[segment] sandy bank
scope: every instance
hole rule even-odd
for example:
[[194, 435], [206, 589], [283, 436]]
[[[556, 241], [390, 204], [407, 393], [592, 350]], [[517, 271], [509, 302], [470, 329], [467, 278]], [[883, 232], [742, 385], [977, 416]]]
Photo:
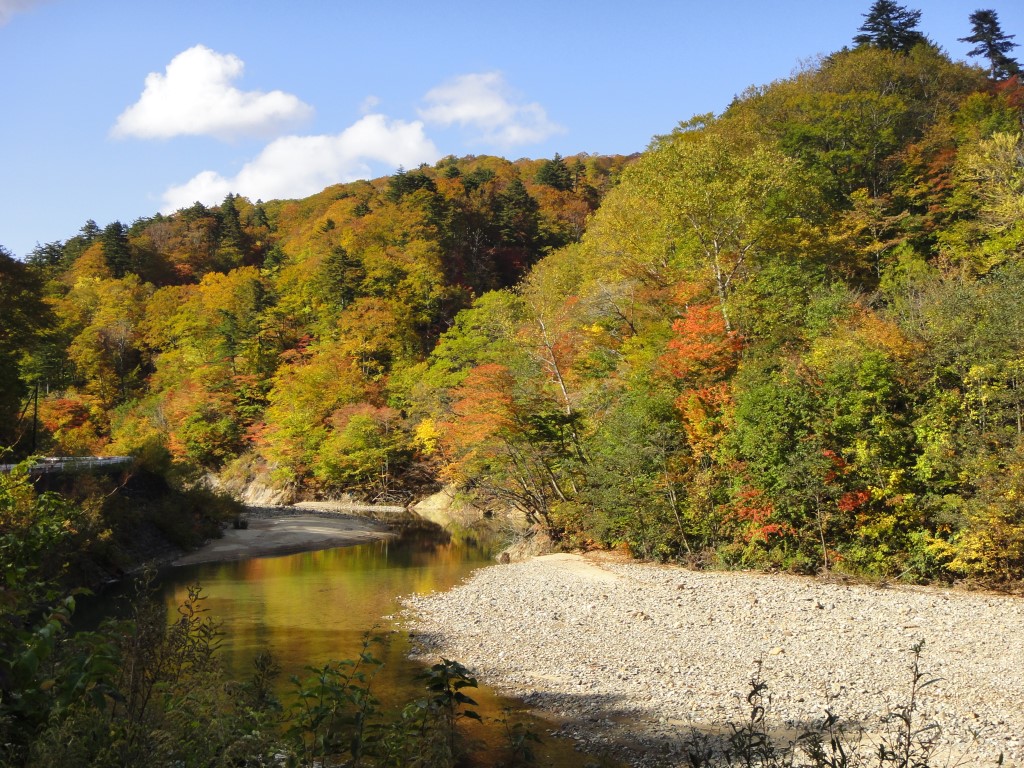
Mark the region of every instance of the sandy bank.
[[333, 515], [297, 514], [282, 510], [278, 515], [249, 516], [247, 529], [226, 529], [222, 538], [210, 541], [199, 549], [175, 560], [172, 565], [181, 566], [212, 562], [233, 561], [247, 558], [281, 555], [367, 543], [393, 536], [386, 525], [364, 517], [337, 514]]
[[908, 698], [912, 645], [924, 639], [923, 670], [939, 681], [923, 690], [919, 723], [934, 721], [941, 725], [945, 756], [931, 764], [994, 764], [1002, 751], [1008, 765], [1024, 765], [1024, 645], [1024, 599], [987, 594], [920, 588], [883, 588], [759, 574], [706, 572], [572, 555], [556, 555], [482, 569], [455, 590], [407, 600], [407, 622], [423, 654], [458, 659], [476, 671], [480, 679], [564, 724], [560, 732], [585, 742], [589, 750], [612, 751], [636, 765], [683, 765], [682, 742], [694, 729], [708, 731], [747, 718], [749, 682], [760, 662], [772, 696], [769, 717], [773, 727], [792, 733], [821, 721], [827, 708], [871, 734], [885, 733], [884, 717]]

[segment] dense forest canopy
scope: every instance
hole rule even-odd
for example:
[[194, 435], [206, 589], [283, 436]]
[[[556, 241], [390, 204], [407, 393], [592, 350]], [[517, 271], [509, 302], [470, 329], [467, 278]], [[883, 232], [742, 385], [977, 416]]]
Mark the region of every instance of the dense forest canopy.
[[639, 555], [810, 570], [836, 568], [921, 579], [944, 577], [1018, 578], [1024, 561], [1024, 392], [1023, 388], [1024, 96], [1012, 43], [993, 10], [973, 13], [969, 40], [985, 68], [953, 61], [917, 29], [920, 13], [877, 0], [849, 48], [818, 59], [784, 80], [746, 90], [722, 115], [694, 116], [632, 158], [581, 156], [511, 162], [495, 157], [449, 158], [382, 179], [337, 185], [304, 200], [255, 202], [238, 196], [127, 224], [88, 222], [73, 239], [37, 246], [24, 265], [0, 253], [6, 323], [0, 338], [2, 441], [18, 457], [30, 451], [29, 393], [39, 390], [40, 453], [129, 455], [187, 482], [207, 473], [262, 482], [303, 497], [348, 492], [370, 498], [407, 498], [446, 483], [480, 502], [511, 505], [567, 542], [626, 545]]

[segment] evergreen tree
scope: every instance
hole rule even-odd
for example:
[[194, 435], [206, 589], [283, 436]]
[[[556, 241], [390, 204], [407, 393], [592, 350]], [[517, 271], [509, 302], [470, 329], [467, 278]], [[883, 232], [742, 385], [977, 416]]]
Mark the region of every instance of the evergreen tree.
[[462, 184], [467, 193], [479, 188], [492, 180], [497, 176], [493, 170], [486, 168], [478, 168], [461, 177]]
[[36, 247], [29, 253], [25, 260], [29, 264], [39, 269], [56, 268], [64, 264], [65, 260], [64, 245], [59, 240], [41, 245], [37, 243]]
[[270, 228], [270, 223], [264, 206], [262, 201], [258, 200], [252, 211], [252, 222], [253, 226]]
[[392, 202], [398, 202], [405, 196], [420, 189], [426, 189], [432, 192], [436, 192], [436, 186], [431, 178], [420, 170], [409, 172], [400, 167], [396, 173], [389, 178], [386, 194], [387, 199]]
[[159, 221], [160, 213], [155, 217], [137, 217], [132, 223], [130, 227], [126, 227], [126, 234], [131, 237], [140, 236], [147, 230], [151, 223]]
[[221, 205], [219, 211], [219, 232], [222, 245], [230, 246], [241, 250], [244, 246], [244, 238], [240, 216], [233, 194], [228, 193]]
[[1004, 34], [999, 23], [997, 13], [993, 10], [978, 10], [971, 14], [970, 19], [973, 35], [958, 40], [974, 44], [974, 48], [968, 52], [967, 56], [985, 56], [989, 61], [989, 77], [994, 80], [1003, 80], [1020, 73], [1019, 62], [1006, 54], [1019, 45], [1011, 41], [1016, 36]]
[[535, 182], [563, 191], [571, 190], [573, 186], [573, 175], [562, 157], [557, 152], [553, 159], [545, 161], [538, 171], [535, 177]]
[[539, 220], [539, 206], [536, 200], [530, 196], [525, 186], [517, 176], [511, 180], [503, 192], [498, 196], [496, 216], [501, 240], [507, 245], [531, 248], [535, 243], [538, 236]]
[[360, 258], [350, 255], [344, 247], [338, 245], [333, 248], [331, 252], [325, 259], [322, 269], [315, 279], [325, 301], [344, 309], [350, 305], [360, 293], [362, 284], [366, 277], [366, 271]]
[[188, 223], [191, 223], [198, 220], [211, 217], [213, 215], [210, 209], [199, 201], [195, 201], [191, 207], [180, 209], [179, 213], [181, 214], [183, 220]]
[[93, 219], [89, 219], [80, 229], [78, 236], [83, 239], [86, 244], [90, 244], [100, 235], [101, 231], [97, 224]]
[[219, 270], [226, 271], [247, 262], [248, 249], [245, 234], [242, 228], [241, 217], [236, 203], [237, 197], [229, 192], [217, 210], [213, 212], [216, 219], [216, 225], [214, 231], [217, 240], [216, 261]]
[[132, 260], [127, 234], [127, 228], [119, 221], [114, 221], [103, 229], [101, 237], [104, 258], [114, 277], [121, 278], [130, 271]]
[[81, 229], [78, 234], [70, 238], [64, 245], [64, 257], [65, 263], [69, 265], [75, 262], [101, 233], [100, 229], [94, 220], [89, 219]]
[[924, 35], [916, 29], [922, 13], [918, 10], [911, 10], [899, 5], [892, 0], [876, 0], [868, 13], [864, 14], [865, 22], [859, 29], [860, 34], [854, 37], [854, 42], [858, 45], [869, 45], [888, 50], [906, 52], [918, 44], [926, 41]]

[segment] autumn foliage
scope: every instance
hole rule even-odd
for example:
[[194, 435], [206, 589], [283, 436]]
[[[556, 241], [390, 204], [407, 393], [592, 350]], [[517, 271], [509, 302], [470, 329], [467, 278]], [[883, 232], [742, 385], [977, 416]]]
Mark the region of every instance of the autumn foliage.
[[[202, 473], [249, 473], [298, 497], [349, 493], [368, 498], [412, 498], [447, 482], [485, 506], [512, 507], [568, 543], [627, 547], [640, 556], [805, 571], [840, 568], [887, 576], [1013, 580], [1024, 565], [1017, 482], [1024, 435], [1024, 179], [1019, 78], [997, 82], [926, 43], [901, 52], [869, 44], [823, 57], [785, 79], [742, 93], [724, 113], [685, 120], [635, 158], [586, 156], [510, 162], [496, 157], [451, 158], [372, 181], [334, 185], [304, 200], [255, 202], [239, 197], [103, 229], [91, 222], [66, 243], [49, 244], [29, 258], [34, 277], [9, 299], [25, 332], [0, 350], [17, 375], [0, 386], [7, 414], [25, 413], [28, 382], [40, 384], [45, 450], [55, 453], [136, 452], [192, 478]], [[42, 306], [51, 317], [45, 333], [24, 319]]]

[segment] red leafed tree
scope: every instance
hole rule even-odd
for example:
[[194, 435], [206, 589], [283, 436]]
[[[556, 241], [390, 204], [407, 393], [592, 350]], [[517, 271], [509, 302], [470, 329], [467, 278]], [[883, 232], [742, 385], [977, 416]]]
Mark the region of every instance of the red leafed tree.
[[772, 536], [785, 536], [793, 533], [792, 527], [786, 523], [773, 520], [774, 507], [761, 490], [754, 488], [745, 488], [738, 493], [733, 505], [733, 512], [736, 518], [745, 524], [744, 538], [747, 543], [754, 541], [770, 542]]

